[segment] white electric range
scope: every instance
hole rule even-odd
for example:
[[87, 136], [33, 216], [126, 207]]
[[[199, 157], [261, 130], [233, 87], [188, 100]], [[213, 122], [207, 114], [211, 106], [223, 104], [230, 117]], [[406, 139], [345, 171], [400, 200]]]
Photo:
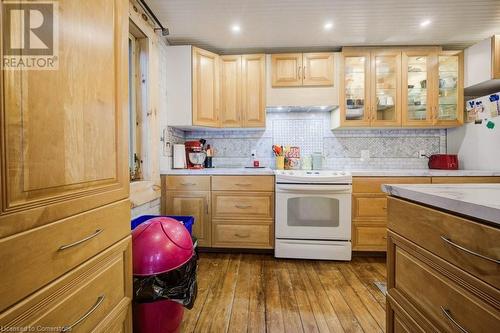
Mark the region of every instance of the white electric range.
[[352, 177], [350, 173], [344, 171], [310, 170], [279, 170], [275, 172], [276, 188], [275, 253], [275, 257], [288, 258], [343, 260], [351, 260], [351, 207]]

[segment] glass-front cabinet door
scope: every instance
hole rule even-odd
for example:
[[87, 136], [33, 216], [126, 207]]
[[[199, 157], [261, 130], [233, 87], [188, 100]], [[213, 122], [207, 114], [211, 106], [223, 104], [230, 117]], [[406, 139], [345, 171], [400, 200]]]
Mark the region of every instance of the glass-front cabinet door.
[[403, 126], [429, 126], [433, 124], [433, 111], [434, 106], [433, 97], [433, 72], [435, 68], [434, 64], [436, 58], [437, 50], [430, 49], [428, 50], [407, 50], [402, 52], [402, 73], [403, 89], [402, 99], [403, 117], [402, 122]]
[[370, 118], [371, 126], [401, 126], [401, 51], [382, 51], [372, 51], [371, 56], [371, 97]]
[[342, 126], [369, 126], [370, 122], [369, 99], [369, 81], [370, 59], [370, 52], [356, 51], [350, 51], [348, 52], [343, 52], [343, 82], [341, 90], [341, 118]]
[[462, 125], [464, 113], [463, 107], [464, 103], [463, 90], [463, 51], [443, 51], [438, 54], [437, 69], [437, 100], [435, 99], [436, 106], [434, 110], [434, 124], [439, 126]]

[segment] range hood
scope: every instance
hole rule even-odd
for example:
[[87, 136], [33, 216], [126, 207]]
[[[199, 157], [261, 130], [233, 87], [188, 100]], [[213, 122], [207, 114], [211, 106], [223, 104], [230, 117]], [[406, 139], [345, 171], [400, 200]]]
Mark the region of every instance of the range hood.
[[338, 106], [331, 105], [311, 106], [285, 106], [279, 105], [281, 106], [267, 106], [266, 108], [266, 112], [268, 113], [291, 112], [330, 112], [338, 108]]

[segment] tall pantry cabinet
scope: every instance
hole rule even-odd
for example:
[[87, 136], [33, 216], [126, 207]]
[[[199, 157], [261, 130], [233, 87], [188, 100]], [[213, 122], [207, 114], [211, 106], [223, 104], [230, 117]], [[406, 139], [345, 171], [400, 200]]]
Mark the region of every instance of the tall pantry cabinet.
[[[0, 327], [69, 327], [73, 331], [86, 332], [90, 331], [105, 332], [114, 331], [131, 332], [131, 307], [132, 289], [128, 152], [128, 117], [127, 76], [128, 2], [124, 0], [102, 1], [58, 1], [59, 26], [58, 41], [58, 70], [0, 70], [1, 93], [0, 178], [0, 308]], [[0, 12], [7, 10], [6, 3], [0, 2]], [[87, 35], [81, 31], [94, 31]]]

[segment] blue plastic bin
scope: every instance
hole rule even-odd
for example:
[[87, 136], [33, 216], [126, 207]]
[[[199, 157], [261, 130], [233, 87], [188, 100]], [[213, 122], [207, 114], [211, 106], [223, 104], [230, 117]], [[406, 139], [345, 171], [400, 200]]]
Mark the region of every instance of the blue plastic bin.
[[131, 230], [134, 230], [137, 226], [146, 221], [153, 218], [160, 217], [167, 217], [175, 219], [181, 222], [186, 228], [189, 232], [191, 236], [192, 234], [192, 227], [195, 221], [193, 216], [171, 216], [151, 215], [143, 215], [136, 218], [131, 221]]

